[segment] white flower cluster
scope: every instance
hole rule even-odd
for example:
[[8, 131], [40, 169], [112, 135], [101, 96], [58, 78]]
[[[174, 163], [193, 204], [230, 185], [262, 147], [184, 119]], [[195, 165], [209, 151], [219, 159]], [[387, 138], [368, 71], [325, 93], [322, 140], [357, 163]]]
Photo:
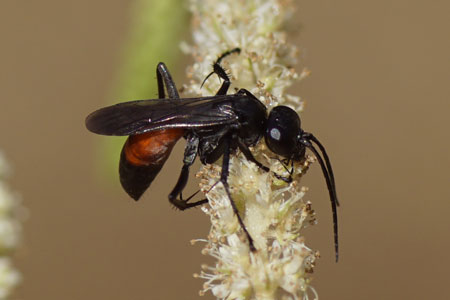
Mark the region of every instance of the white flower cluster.
[[19, 205], [18, 201], [18, 197], [13, 194], [3, 180], [9, 175], [9, 167], [1, 152], [0, 154], [0, 299], [7, 299], [13, 288], [20, 282], [20, 274], [12, 265], [11, 259], [9, 256], [17, 245], [19, 240], [21, 228], [15, 214]]
[[[233, 211], [223, 185], [217, 183], [220, 177], [220, 167], [216, 165], [205, 166], [197, 175], [201, 178], [201, 188], [209, 200], [209, 206], [202, 209], [211, 217], [212, 227], [203, 252], [217, 259], [215, 266], [202, 266], [202, 272], [194, 276], [206, 279], [201, 295], [210, 290], [218, 299], [307, 299], [318, 296], [310, 284], [315, 261], [319, 254], [306, 246], [300, 230], [315, 222], [315, 215], [310, 203], [303, 200], [307, 188], [298, 186], [299, 179], [314, 159], [310, 156], [304, 161], [295, 165], [292, 183], [288, 184], [269, 173], [263, 172], [253, 163], [246, 160], [240, 153], [231, 157], [228, 181], [233, 199], [258, 251], [250, 252], [246, 238]], [[287, 42], [283, 27], [293, 10], [290, 0], [249, 0], [211, 1], [190, 0], [190, 9], [193, 15], [193, 45], [182, 44], [183, 51], [193, 54], [195, 62], [187, 71], [191, 82], [183, 87], [184, 92], [191, 95], [212, 95], [219, 89], [221, 82], [212, 76], [200, 87], [204, 79], [212, 70], [212, 64], [222, 53], [237, 48], [241, 49], [240, 54], [230, 54], [220, 63], [229, 73], [232, 83], [229, 93], [233, 93], [233, 87], [246, 88], [270, 109], [279, 104], [288, 105], [299, 112], [302, 108], [302, 100], [284, 92], [293, 82], [307, 76], [308, 71], [304, 70], [299, 74], [293, 69], [299, 51]], [[287, 176], [287, 169], [274, 154], [267, 150], [263, 141], [251, 149], [255, 157], [274, 172]]]

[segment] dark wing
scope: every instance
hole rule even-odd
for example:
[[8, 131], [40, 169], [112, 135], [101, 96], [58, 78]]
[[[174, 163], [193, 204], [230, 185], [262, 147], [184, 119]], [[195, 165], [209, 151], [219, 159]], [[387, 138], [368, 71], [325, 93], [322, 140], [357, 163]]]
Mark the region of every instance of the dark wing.
[[95, 133], [103, 135], [115, 135], [120, 136], [144, 133], [145, 132], [169, 128], [206, 127], [224, 124], [229, 124], [237, 121], [237, 117], [232, 108], [231, 103], [238, 97], [243, 97], [240, 95], [224, 95], [207, 97], [178, 99], [162, 99], [140, 100], [121, 103], [100, 109], [90, 114], [86, 119], [86, 125], [87, 129]]

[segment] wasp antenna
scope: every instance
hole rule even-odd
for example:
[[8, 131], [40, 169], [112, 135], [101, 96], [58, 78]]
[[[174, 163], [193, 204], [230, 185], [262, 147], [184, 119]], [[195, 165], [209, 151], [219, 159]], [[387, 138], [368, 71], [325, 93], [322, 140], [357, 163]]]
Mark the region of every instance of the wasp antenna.
[[308, 139], [305, 138], [300, 140], [300, 142], [312, 151], [318, 160], [325, 178], [327, 185], [331, 202], [332, 208], [333, 219], [334, 239], [335, 248], [336, 262], [338, 261], [339, 256], [338, 233], [337, 205], [337, 200], [336, 195], [331, 182], [331, 178], [323, 159], [322, 158], [319, 153], [314, 147]]
[[325, 149], [325, 148], [320, 142], [313, 134], [309, 133], [305, 133], [308, 140], [312, 141], [316, 144], [317, 144], [319, 148], [322, 153], [327, 167], [331, 182], [334, 192], [337, 206], [340, 206], [340, 204], [337, 197], [336, 186], [333, 172], [330, 160]]

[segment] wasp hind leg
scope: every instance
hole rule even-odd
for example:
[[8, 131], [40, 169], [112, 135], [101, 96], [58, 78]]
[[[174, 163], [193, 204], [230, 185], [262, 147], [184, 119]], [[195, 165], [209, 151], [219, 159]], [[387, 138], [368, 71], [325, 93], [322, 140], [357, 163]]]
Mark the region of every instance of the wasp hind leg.
[[196, 202], [190, 203], [189, 202], [198, 192], [196, 192], [186, 199], [182, 199], [182, 193], [187, 183], [189, 176], [189, 168], [194, 162], [197, 155], [198, 149], [199, 141], [198, 137], [190, 136], [187, 139], [187, 144], [185, 150], [182, 169], [180, 175], [176, 184], [172, 191], [168, 197], [170, 203], [174, 205], [177, 209], [183, 210], [201, 205], [206, 203], [209, 201], [206, 199], [200, 200]]
[[[198, 191], [186, 199], [182, 199], [182, 193], [187, 183], [189, 175], [189, 169], [196, 157], [198, 149], [198, 138], [191, 137], [187, 139], [187, 144], [185, 149], [184, 164], [176, 185], [168, 197], [171, 204], [173, 204], [177, 209], [183, 210], [207, 203], [206, 199], [192, 203], [188, 203], [198, 192]], [[161, 62], [157, 65], [156, 76], [157, 74], [158, 94], [159, 98], [161, 99], [165, 98], [165, 89], [167, 92], [169, 99], [179, 99], [179, 95], [175, 84], [168, 69], [165, 64]]]
[[157, 66], [156, 74], [157, 76], [158, 91], [158, 95], [160, 99], [165, 98], [165, 94], [164, 87], [166, 87], [167, 93], [169, 98], [172, 99], [179, 99], [179, 95], [175, 84], [168, 69], [164, 63], [160, 62]]

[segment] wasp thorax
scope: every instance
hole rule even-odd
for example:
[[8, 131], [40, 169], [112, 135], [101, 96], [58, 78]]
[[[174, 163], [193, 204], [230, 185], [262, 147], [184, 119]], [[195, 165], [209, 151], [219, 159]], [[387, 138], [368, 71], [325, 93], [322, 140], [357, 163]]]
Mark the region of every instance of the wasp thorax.
[[296, 148], [298, 137], [301, 132], [301, 124], [300, 119], [294, 110], [286, 106], [277, 106], [271, 110], [268, 118], [265, 136], [265, 140], [267, 145], [272, 152], [285, 157], [289, 157], [293, 155], [296, 150]]

